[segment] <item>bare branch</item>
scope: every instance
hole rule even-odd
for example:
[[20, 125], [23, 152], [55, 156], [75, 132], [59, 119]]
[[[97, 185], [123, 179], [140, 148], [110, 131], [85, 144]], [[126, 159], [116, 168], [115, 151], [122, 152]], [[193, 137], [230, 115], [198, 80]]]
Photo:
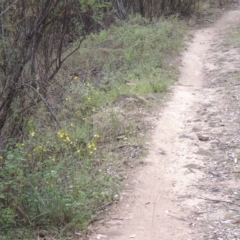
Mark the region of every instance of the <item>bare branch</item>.
[[61, 126], [59, 122], [53, 112], [51, 108], [43, 96], [39, 93], [37, 89], [36, 89], [30, 85], [28, 84], [24, 84], [23, 87], [25, 86], [31, 89], [32, 90], [39, 96], [46, 106], [48, 110], [51, 114], [56, 123], [58, 124], [59, 128], [61, 128]]
[[0, 13], [0, 17], [1, 16], [7, 12], [12, 6], [16, 4], [19, 0], [15, 0], [14, 2], [7, 7], [4, 11]]

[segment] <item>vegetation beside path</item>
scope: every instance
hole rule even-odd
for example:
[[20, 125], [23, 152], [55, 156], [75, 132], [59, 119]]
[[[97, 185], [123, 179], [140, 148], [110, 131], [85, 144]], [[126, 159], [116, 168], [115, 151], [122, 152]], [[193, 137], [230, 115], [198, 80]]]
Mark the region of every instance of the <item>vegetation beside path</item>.
[[[142, 163], [137, 156], [143, 153], [142, 140], [148, 127], [143, 120], [152, 104], [161, 99], [162, 93], [166, 92], [171, 83], [176, 79], [178, 55], [183, 45], [183, 38], [186, 31], [185, 23], [175, 16], [155, 18], [145, 18], [136, 14], [128, 17], [128, 21], [115, 20], [109, 27], [87, 34], [81, 41], [81, 46], [78, 50], [75, 41], [71, 43], [62, 56], [69, 55], [67, 59], [61, 63], [54, 76], [43, 93], [34, 82], [29, 83], [28, 91], [23, 91], [18, 97], [24, 97], [20, 111], [25, 111], [24, 106], [28, 109], [25, 115], [19, 117], [20, 109], [11, 109], [13, 115], [8, 120], [13, 121], [21, 120], [21, 125], [17, 135], [8, 138], [2, 145], [0, 152], [0, 222], [1, 238], [6, 239], [31, 239], [38, 229], [46, 230], [53, 235], [60, 237], [73, 230], [86, 230], [90, 222], [98, 218], [98, 214], [108, 205], [114, 201], [123, 181], [126, 177], [126, 168]], [[26, 73], [30, 69], [30, 65], [26, 64]], [[17, 100], [13, 106], [19, 107]], [[9, 130], [14, 125], [8, 125]]]

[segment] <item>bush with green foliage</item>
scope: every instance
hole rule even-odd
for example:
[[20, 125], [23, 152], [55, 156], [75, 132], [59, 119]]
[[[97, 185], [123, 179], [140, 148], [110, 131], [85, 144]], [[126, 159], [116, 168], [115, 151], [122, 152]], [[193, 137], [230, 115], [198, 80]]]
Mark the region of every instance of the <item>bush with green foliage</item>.
[[[103, 205], [112, 201], [113, 197], [119, 189], [122, 177], [121, 170], [122, 164], [121, 160], [124, 156], [121, 151], [117, 152], [118, 146], [136, 144], [136, 137], [139, 138], [136, 122], [140, 119], [134, 119], [131, 115], [131, 108], [124, 110], [127, 106], [123, 107], [111, 105], [120, 93], [133, 94], [142, 98], [148, 93], [160, 93], [166, 91], [175, 77], [174, 59], [181, 48], [184, 28], [176, 17], [168, 20], [162, 19], [158, 22], [152, 23], [140, 17], [136, 17], [127, 22], [118, 22], [109, 28], [98, 33], [89, 35], [82, 44], [82, 48], [76, 52], [67, 60], [57, 76], [57, 80], [63, 87], [52, 93], [56, 108], [54, 113], [61, 127], [57, 127], [43, 103], [38, 103], [38, 109], [32, 117], [27, 117], [24, 129], [24, 139], [18, 142], [8, 141], [8, 146], [0, 151], [0, 219], [1, 231], [8, 230], [13, 227], [28, 226], [35, 228], [47, 228], [53, 226], [57, 226], [63, 229], [76, 228], [85, 229], [90, 221], [95, 218], [95, 214]], [[145, 100], [140, 107], [144, 108]], [[131, 87], [126, 83], [132, 83]], [[118, 136], [124, 136], [123, 140]]]

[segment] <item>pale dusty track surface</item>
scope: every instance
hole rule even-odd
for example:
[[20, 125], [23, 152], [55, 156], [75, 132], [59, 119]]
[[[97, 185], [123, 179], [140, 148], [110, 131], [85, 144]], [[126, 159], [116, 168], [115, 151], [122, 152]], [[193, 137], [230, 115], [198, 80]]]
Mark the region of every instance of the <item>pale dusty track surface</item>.
[[[237, 72], [239, 64], [239, 56], [236, 52], [227, 51], [230, 55], [222, 55], [233, 59], [220, 64], [218, 60], [223, 52], [217, 43], [229, 27], [240, 22], [240, 11], [231, 11], [225, 13], [213, 26], [195, 31], [191, 40], [188, 44], [187, 49], [183, 54], [179, 80], [173, 87], [171, 93], [167, 98], [165, 105], [161, 107], [152, 119], [156, 127], [152, 132], [152, 138], [148, 146], [150, 150], [143, 167], [137, 170], [131, 183], [127, 184], [119, 202], [115, 206], [106, 220], [99, 223], [89, 239], [100, 239], [123, 240], [129, 239], [146, 240], [163, 240], [218, 239], [240, 239], [240, 235], [233, 233], [226, 235], [217, 232], [224, 228], [218, 220], [226, 219], [227, 210], [234, 207], [226, 202], [231, 200], [225, 198], [225, 192], [221, 192], [221, 188], [232, 183], [237, 189], [240, 185], [233, 176], [226, 182], [214, 176], [215, 166], [224, 166], [216, 162], [216, 153], [219, 157], [231, 154], [233, 159], [238, 150], [220, 149], [218, 143], [223, 141], [217, 137], [231, 129], [231, 124], [223, 124], [223, 117], [220, 113], [224, 107], [218, 104], [226, 94], [224, 86], [211, 80], [216, 78], [218, 72], [222, 77], [230, 69]], [[213, 201], [215, 198], [224, 200], [226, 205], [220, 212], [219, 202]], [[200, 141], [198, 134], [209, 137], [208, 141]], [[237, 168], [233, 163], [230, 168], [237, 172]], [[230, 171], [228, 167], [224, 167], [224, 172]], [[223, 113], [228, 118], [227, 110]], [[220, 189], [214, 191], [217, 185]], [[235, 231], [233, 224], [231, 231]], [[221, 94], [220, 88], [225, 93]], [[212, 172], [209, 177], [210, 168]], [[228, 225], [225, 230], [228, 231]]]

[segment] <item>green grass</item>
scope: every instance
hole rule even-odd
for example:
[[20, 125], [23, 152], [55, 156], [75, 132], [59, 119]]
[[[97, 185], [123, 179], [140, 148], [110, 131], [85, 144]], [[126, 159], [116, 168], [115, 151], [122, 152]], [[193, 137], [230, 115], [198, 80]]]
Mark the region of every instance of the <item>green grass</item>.
[[[75, 230], [86, 230], [89, 223], [97, 218], [102, 206], [113, 201], [114, 196], [121, 187], [121, 182], [126, 176], [125, 161], [132, 164], [142, 164], [141, 160], [133, 156], [141, 154], [140, 148], [135, 147], [141, 145], [145, 129], [139, 108], [144, 109], [151, 107], [152, 102], [146, 100], [148, 94], [152, 94], [156, 97], [167, 91], [169, 86], [176, 78], [177, 69], [175, 65], [177, 56], [183, 45], [182, 41], [185, 30], [182, 23], [176, 18], [160, 19], [158, 23], [151, 24], [148, 20], [136, 17], [127, 22], [118, 22], [109, 28], [98, 33], [89, 35], [83, 43], [81, 49], [68, 59], [49, 91], [48, 101], [52, 108], [62, 128], [57, 127], [50, 114], [43, 104], [39, 104], [34, 118], [25, 120], [25, 127], [22, 140], [16, 144], [9, 142], [9, 146], [0, 152], [1, 179], [0, 188], [0, 218], [1, 236], [5, 235], [7, 239], [16, 239], [16, 234], [22, 239], [32, 239], [36, 229], [50, 230], [54, 228], [58, 235], [58, 239], [68, 231]], [[126, 99], [117, 104], [113, 104], [120, 95], [125, 93]]]
[[[177, 19], [166, 20], [162, 19], [156, 24], [149, 24], [146, 19], [144, 24], [140, 25], [135, 23], [140, 21], [138, 19], [132, 19], [132, 24], [124, 22], [120, 22], [116, 25], [112, 26], [108, 29], [102, 31], [98, 34], [88, 36], [87, 40], [83, 44], [81, 50], [77, 53], [78, 57], [74, 58], [68, 62], [68, 69], [70, 73], [76, 73], [79, 77], [78, 81], [88, 81], [108, 92], [106, 97], [110, 97], [109, 101], [115, 98], [119, 92], [133, 92], [137, 94], [143, 95], [150, 92], [157, 92], [166, 91], [169, 84], [173, 82], [175, 76], [170, 72], [175, 71], [173, 58], [182, 46], [183, 26], [179, 23]], [[126, 85], [127, 82], [133, 83], [134, 87]], [[107, 99], [101, 97], [103, 104]]]
[[224, 42], [225, 47], [226, 46], [230, 46], [239, 47], [240, 45], [240, 27], [236, 28], [230, 30], [228, 35], [227, 36], [227, 37]]

